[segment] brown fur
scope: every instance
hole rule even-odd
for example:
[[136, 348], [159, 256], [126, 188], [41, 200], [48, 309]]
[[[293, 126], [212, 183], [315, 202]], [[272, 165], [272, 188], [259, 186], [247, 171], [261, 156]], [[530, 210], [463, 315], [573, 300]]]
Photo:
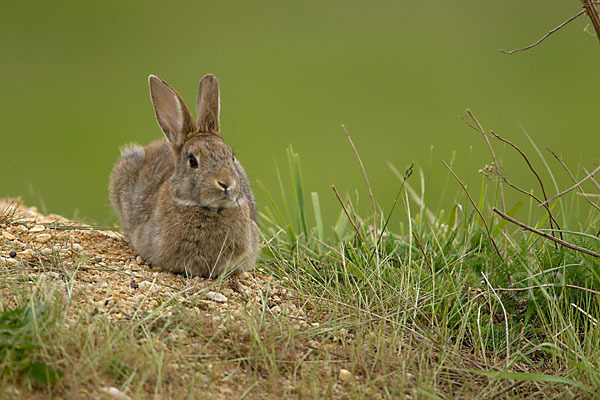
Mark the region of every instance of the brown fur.
[[206, 277], [214, 277], [233, 270], [239, 272], [253, 268], [259, 246], [255, 205], [248, 179], [241, 165], [233, 156], [232, 150], [223, 142], [219, 127], [219, 95], [218, 82], [214, 76], [207, 75], [200, 81], [197, 105], [198, 118], [196, 124], [179, 94], [165, 82], [154, 76], [149, 77], [151, 96], [158, 122], [165, 135], [164, 139], [153, 142], [143, 148], [134, 146], [124, 150], [111, 175], [109, 189], [111, 202], [120, 219], [122, 229], [133, 248], [151, 265], [177, 272]]

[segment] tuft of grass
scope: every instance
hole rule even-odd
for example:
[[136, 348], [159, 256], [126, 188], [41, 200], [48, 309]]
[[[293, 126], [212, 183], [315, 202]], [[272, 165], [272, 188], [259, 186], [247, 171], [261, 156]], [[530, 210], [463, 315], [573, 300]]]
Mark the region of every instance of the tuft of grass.
[[[460, 205], [469, 203], [464, 192], [459, 192], [448, 216], [442, 209], [434, 211], [411, 185], [403, 186], [407, 173], [399, 176], [407, 230], [398, 234], [388, 230], [390, 220], [398, 217], [392, 211], [376, 225], [384, 227], [378, 235], [371, 235], [372, 221], [350, 213], [358, 230], [337, 225], [325, 231], [316, 218], [314, 226], [295, 230], [293, 235], [282, 235], [293, 223], [283, 225], [265, 215], [264, 228], [269, 239], [262, 254], [271, 272], [303, 300], [310, 311], [310, 320], [319, 321], [319, 328], [305, 334], [321, 344], [336, 338], [342, 343], [332, 345], [329, 354], [335, 354], [339, 364], [352, 372], [356, 378], [351, 394], [379, 393], [394, 397], [409, 394], [447, 396], [472, 396], [509, 398], [535, 396], [581, 396], [600, 395], [600, 332], [597, 328], [600, 311], [599, 260], [576, 251], [560, 247], [532, 233], [522, 232], [490, 212], [498, 200], [499, 184], [487, 179], [481, 180], [477, 205], [490, 225], [490, 235], [484, 230], [480, 215], [472, 208]], [[561, 216], [563, 237], [582, 247], [598, 250], [600, 243], [595, 231], [600, 224], [600, 216], [590, 212], [583, 221], [576, 206], [563, 206], [572, 213]], [[527, 224], [548, 230], [548, 214], [530, 208]], [[518, 201], [506, 212], [512, 216], [519, 215], [525, 201]], [[502, 256], [497, 255], [488, 237], [503, 245]], [[342, 207], [351, 210], [358, 208], [347, 199]], [[321, 210], [312, 198], [315, 212]], [[294, 193], [305, 192], [295, 187]]]

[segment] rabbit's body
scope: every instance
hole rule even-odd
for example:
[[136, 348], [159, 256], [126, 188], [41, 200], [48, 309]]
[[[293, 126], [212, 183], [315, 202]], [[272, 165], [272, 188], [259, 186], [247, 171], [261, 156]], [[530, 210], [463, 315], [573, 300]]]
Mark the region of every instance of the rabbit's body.
[[258, 237], [254, 200], [247, 177], [241, 165], [233, 156], [231, 149], [223, 142], [218, 125], [218, 110], [212, 110], [205, 105], [218, 105], [218, 87], [215, 78], [209, 75], [201, 81], [198, 103], [198, 121], [195, 125], [190, 114], [178, 94], [164, 82], [155, 77], [150, 78], [152, 97], [158, 120], [167, 138], [150, 143], [147, 147], [131, 146], [124, 150], [111, 175], [110, 190], [111, 202], [121, 221], [122, 229], [133, 248], [151, 265], [161, 267], [171, 271], [206, 277], [215, 277], [233, 270], [241, 272], [254, 266], [258, 249]]

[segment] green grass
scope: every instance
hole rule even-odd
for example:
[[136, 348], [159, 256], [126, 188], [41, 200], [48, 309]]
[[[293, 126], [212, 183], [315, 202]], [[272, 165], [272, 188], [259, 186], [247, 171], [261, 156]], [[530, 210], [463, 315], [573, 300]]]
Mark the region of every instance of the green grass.
[[[284, 221], [309, 221], [305, 207], [295, 207], [296, 215], [283, 221], [274, 217], [283, 214], [276, 208], [265, 211], [269, 241], [264, 253], [273, 267], [273, 274], [288, 283], [298, 296], [305, 298], [317, 320], [322, 322], [312, 335], [323, 338], [343, 330], [355, 338], [339, 348], [344, 364], [362, 379], [354, 388], [355, 394], [376, 392], [391, 397], [413, 390], [425, 397], [501, 396], [600, 396], [600, 333], [596, 326], [599, 318], [600, 266], [598, 259], [561, 247], [536, 235], [509, 227], [505, 237], [506, 222], [490, 212], [498, 196], [496, 183], [483, 180], [479, 192], [478, 204], [502, 253], [496, 255], [480, 218], [460, 191], [451, 212], [444, 218], [444, 210], [430, 210], [416, 191], [404, 186], [402, 177], [397, 183], [403, 200], [405, 220], [399, 233], [371, 231], [372, 220], [350, 214], [359, 230], [346, 229], [342, 238], [338, 226], [348, 222], [343, 214], [323, 242], [318, 204], [313, 196], [314, 226], [308, 230], [298, 222], [295, 226]], [[560, 213], [564, 239], [597, 252], [600, 241], [595, 235], [600, 222], [599, 215], [582, 201], [572, 197], [559, 201], [570, 213]], [[525, 222], [532, 226], [547, 227], [547, 218], [530, 203]], [[384, 226], [400, 218], [401, 212], [387, 206], [388, 212], [377, 225]], [[507, 214], [515, 215], [529, 199], [524, 199], [511, 206]], [[349, 211], [358, 207], [347, 199], [345, 206]], [[413, 209], [419, 214], [409, 214], [410, 202]], [[301, 187], [289, 191], [302, 192]], [[509, 291], [495, 288], [519, 289]]]
[[[282, 289], [267, 289], [259, 299], [250, 299], [235, 323], [225, 321], [217, 334], [207, 320], [192, 312], [195, 299], [169, 304], [170, 316], [152, 315], [118, 326], [89, 310], [79, 313], [74, 321], [68, 304], [45, 289], [45, 282], [33, 273], [29, 284], [10, 283], [10, 296], [3, 296], [0, 318], [3, 364], [0, 391], [63, 396], [103, 386], [120, 387], [135, 398], [211, 398], [218, 395], [251, 398], [476, 398], [591, 398], [600, 396], [600, 302], [600, 263], [597, 258], [559, 246], [532, 233], [515, 228], [492, 213], [491, 208], [498, 205], [498, 182], [475, 179], [472, 187], [466, 186], [487, 223], [500, 254], [496, 253], [481, 218], [450, 175], [446, 190], [456, 187], [453, 202], [445, 201], [448, 210], [430, 207], [424, 198], [424, 174], [411, 166], [394, 183], [399, 191], [395, 203], [381, 206], [375, 232], [372, 218], [355, 214], [360, 205], [349, 196], [344, 197], [335, 226], [324, 227], [319, 199], [330, 194], [310, 192], [303, 187], [299, 155], [288, 149], [289, 170], [280, 174], [282, 203], [277, 203], [266, 189], [267, 205], [262, 208], [261, 220], [264, 243], [259, 271], [277, 278], [295, 299], [293, 308], [274, 312], [268, 300]], [[572, 194], [558, 200], [553, 212], [559, 217], [565, 241], [599, 252], [600, 240], [596, 237], [600, 216], [579, 197]], [[507, 205], [507, 213], [532, 226], [548, 230], [547, 215], [525, 196], [513, 205]], [[189, 348], [172, 337], [174, 333], [197, 337], [201, 348]], [[349, 382], [339, 382], [339, 370], [347, 369], [353, 375]], [[175, 373], [189, 376], [182, 384]], [[8, 212], [2, 222], [11, 223]]]

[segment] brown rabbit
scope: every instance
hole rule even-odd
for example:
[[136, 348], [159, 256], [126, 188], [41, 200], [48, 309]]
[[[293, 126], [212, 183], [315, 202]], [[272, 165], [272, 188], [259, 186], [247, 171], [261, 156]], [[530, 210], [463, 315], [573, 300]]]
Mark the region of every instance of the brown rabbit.
[[153, 75], [149, 76], [150, 93], [157, 120], [165, 137], [146, 146], [132, 145], [125, 148], [111, 175], [109, 188], [110, 200], [120, 219], [122, 229], [133, 248], [148, 264], [175, 272], [212, 278], [231, 271], [241, 272], [254, 267], [259, 246], [254, 198], [245, 171], [221, 136], [219, 124], [220, 103], [218, 81], [209, 73], [200, 80], [197, 101], [197, 118], [196, 123], [180, 95], [164, 81]]

